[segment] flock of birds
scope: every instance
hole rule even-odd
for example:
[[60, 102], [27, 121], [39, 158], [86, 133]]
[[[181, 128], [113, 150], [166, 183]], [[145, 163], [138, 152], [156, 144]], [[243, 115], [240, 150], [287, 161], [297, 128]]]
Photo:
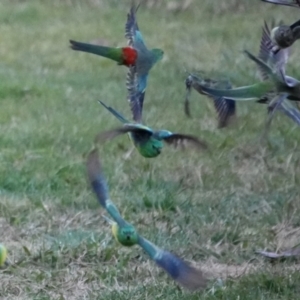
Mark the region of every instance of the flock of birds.
[[[285, 74], [285, 67], [289, 54], [289, 48], [300, 36], [300, 20], [289, 26], [285, 25], [269, 28], [265, 21], [263, 30], [258, 57], [245, 50], [247, 57], [255, 62], [261, 75], [261, 82], [248, 86], [232, 88], [230, 82], [198, 77], [194, 74], [189, 74], [185, 81], [187, 92], [184, 105], [186, 114], [190, 117], [190, 94], [192, 88], [212, 99], [218, 116], [219, 127], [225, 127], [235, 114], [236, 108], [235, 102], [252, 100], [268, 105], [268, 116], [265, 129], [266, 134], [274, 114], [277, 109], [285, 114], [300, 125], [300, 110], [293, 104], [300, 100], [300, 81]], [[128, 134], [135, 147], [141, 155], [147, 158], [157, 157], [161, 152], [164, 142], [175, 146], [189, 144], [199, 149], [207, 149], [207, 143], [194, 136], [178, 133], [173, 133], [167, 130], [154, 130], [142, 124], [142, 114], [148, 75], [152, 67], [163, 58], [164, 52], [160, 49], [153, 49], [149, 50], [146, 46], [136, 20], [136, 14], [138, 7], [132, 4], [125, 27], [125, 36], [128, 41], [128, 46], [121, 48], [116, 48], [90, 44], [70, 40], [70, 45], [73, 50], [86, 52], [108, 58], [128, 67], [126, 82], [129, 103], [133, 118], [133, 122], [129, 121], [113, 108], [100, 101], [99, 102], [123, 124], [123, 126], [98, 134], [95, 140], [96, 145], [124, 134]], [[98, 150], [96, 147], [89, 155], [87, 161], [87, 173], [92, 188], [99, 202], [106, 210], [113, 220], [104, 217], [111, 224], [113, 235], [118, 242], [124, 246], [140, 245], [148, 255], [177, 282], [184, 287], [191, 290], [204, 289], [209, 281], [202, 271], [193, 267], [174, 254], [161, 249], [146, 239], [139, 235], [135, 227], [123, 219], [117, 208], [110, 199], [106, 180], [100, 163]], [[261, 1], [281, 5], [286, 5], [300, 8], [300, 0], [263, 0]], [[259, 251], [263, 256], [274, 257], [272, 252]]]
[[[235, 101], [243, 101], [252, 100], [268, 105], [268, 116], [265, 130], [269, 128], [274, 112], [278, 109], [300, 125], [300, 110], [293, 104], [300, 100], [300, 81], [285, 74], [285, 67], [289, 54], [289, 48], [300, 36], [300, 20], [289, 26], [285, 25], [269, 28], [267, 24], [264, 24], [258, 57], [245, 50], [248, 58], [255, 62], [261, 75], [262, 81], [253, 85], [236, 88], [232, 88], [230, 82], [198, 77], [194, 74], [189, 74], [185, 82], [187, 90], [187, 95], [185, 101], [185, 112], [190, 117], [189, 98], [192, 88], [212, 99], [218, 116], [219, 127], [225, 127], [235, 114], [236, 108]], [[207, 149], [207, 144], [203, 141], [194, 136], [178, 133], [173, 133], [167, 130], [154, 130], [142, 124], [142, 113], [148, 75], [152, 67], [162, 59], [164, 52], [160, 49], [148, 49], [145, 44], [136, 20], [136, 12], [138, 8], [132, 5], [127, 17], [125, 28], [125, 36], [128, 41], [128, 46], [121, 48], [116, 48], [90, 44], [70, 40], [70, 45], [73, 50], [86, 52], [102, 56], [115, 61], [120, 65], [125, 65], [128, 69], [126, 84], [128, 92], [128, 99], [134, 121], [129, 121], [113, 108], [100, 101], [101, 104], [121, 122], [123, 126], [98, 134], [95, 140], [97, 145], [121, 135], [128, 134], [135, 147], [141, 155], [147, 158], [153, 158], [160, 154], [164, 143], [176, 146], [188, 143], [199, 149]], [[117, 208], [110, 199], [107, 183], [101, 165], [97, 146], [88, 156], [86, 167], [90, 184], [100, 204], [114, 220], [104, 217], [112, 227], [113, 236], [123, 246], [140, 245], [154, 262], [167, 272], [177, 283], [192, 291], [205, 288], [209, 280], [201, 270], [195, 268], [177, 256], [167, 251], [161, 249], [140, 235], [132, 224], [123, 219]], [[260, 1], [281, 5], [285, 5], [300, 8], [300, 0], [262, 0]], [[4, 263], [6, 256], [6, 249], [0, 246], [0, 266]], [[260, 254], [270, 257], [275, 257], [272, 253], [261, 251]]]
[[[300, 81], [290, 76], [286, 75], [285, 69], [289, 56], [290, 48], [296, 40], [300, 38], [300, 20], [290, 25], [281, 25], [275, 27], [273, 23], [271, 30], [265, 21], [264, 23], [258, 56], [253, 55], [249, 51], [245, 50], [246, 56], [256, 64], [262, 81], [252, 85], [235, 88], [232, 88], [231, 83], [227, 81], [222, 81], [200, 78], [193, 74], [189, 75], [186, 80], [187, 95], [185, 101], [185, 114], [190, 117], [190, 95], [192, 87], [200, 93], [213, 99], [218, 116], [219, 121], [218, 128], [227, 126], [230, 121], [235, 114], [236, 110], [236, 106], [235, 101], [255, 101], [259, 103], [267, 104], [268, 116], [263, 136], [265, 137], [271, 124], [275, 111], [279, 110], [293, 120], [296, 124], [300, 125], [300, 111], [296, 103], [300, 100]], [[300, 0], [261, 0], [264, 2], [295, 7], [300, 7]]]

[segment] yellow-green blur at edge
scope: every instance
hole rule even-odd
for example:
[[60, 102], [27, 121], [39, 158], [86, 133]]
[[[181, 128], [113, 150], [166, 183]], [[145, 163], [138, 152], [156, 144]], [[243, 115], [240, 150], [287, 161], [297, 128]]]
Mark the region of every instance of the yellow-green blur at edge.
[[0, 245], [0, 267], [3, 266], [4, 262], [5, 263], [7, 256], [7, 251], [5, 247], [1, 244]]
[[117, 223], [113, 223], [112, 226], [111, 230], [112, 228], [112, 233], [115, 239], [119, 242], [118, 239], [117, 234], [118, 228], [118, 224]]

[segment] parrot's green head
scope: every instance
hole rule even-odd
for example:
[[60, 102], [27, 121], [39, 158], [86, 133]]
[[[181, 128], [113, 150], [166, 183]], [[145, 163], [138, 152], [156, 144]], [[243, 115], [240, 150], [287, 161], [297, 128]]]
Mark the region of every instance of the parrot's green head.
[[114, 224], [112, 229], [113, 231], [113, 233], [118, 242], [124, 246], [132, 246], [138, 243], [138, 234], [133, 226], [129, 224], [128, 223], [127, 225], [120, 227], [116, 225], [114, 229]]
[[160, 49], [156, 48], [151, 50], [153, 54], [155, 61], [156, 62], [160, 61], [163, 57], [164, 53], [164, 51]]

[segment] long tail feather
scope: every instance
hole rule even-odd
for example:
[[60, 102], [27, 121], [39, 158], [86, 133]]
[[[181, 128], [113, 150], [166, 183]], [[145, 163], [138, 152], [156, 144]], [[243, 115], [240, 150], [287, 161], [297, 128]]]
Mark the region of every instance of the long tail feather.
[[76, 51], [80, 51], [90, 53], [104, 57], [108, 58], [117, 62], [119, 63], [117, 64], [122, 64], [124, 59], [123, 56], [122, 49], [120, 48], [106, 47], [107, 46], [96, 45], [85, 43], [79, 42], [72, 40], [70, 40], [70, 48]]
[[260, 98], [264, 95], [265, 91], [263, 91], [258, 87], [262, 84], [256, 84], [254, 85], [248, 86], [227, 90], [221, 89], [217, 89], [209, 88], [203, 85], [201, 86], [203, 92], [209, 95], [217, 97], [222, 97], [229, 98], [233, 100], [241, 101], [245, 101], [256, 100]]
[[111, 107], [108, 106], [100, 100], [99, 99], [99, 103], [102, 105], [110, 112], [120, 121], [123, 123], [131, 123], [126, 119], [118, 112]]

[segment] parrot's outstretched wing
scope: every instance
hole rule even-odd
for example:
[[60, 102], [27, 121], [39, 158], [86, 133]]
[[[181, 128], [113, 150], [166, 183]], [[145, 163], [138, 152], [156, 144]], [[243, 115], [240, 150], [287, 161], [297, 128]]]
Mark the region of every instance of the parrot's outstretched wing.
[[186, 263], [182, 259], [167, 251], [162, 250], [143, 237], [139, 236], [138, 243], [156, 264], [166, 271], [174, 280], [184, 287], [192, 291], [203, 289], [207, 286], [208, 280], [204, 275], [202, 271], [195, 268]]
[[216, 110], [218, 114], [218, 121], [219, 119], [218, 127], [221, 128], [225, 127], [229, 124], [231, 117], [233, 117], [235, 115], [236, 109], [236, 104], [234, 100], [229, 99], [222, 97], [213, 97], [214, 105]]
[[205, 150], [209, 148], [208, 147], [207, 143], [201, 140], [194, 136], [185, 134], [175, 133], [171, 133], [167, 135], [164, 135], [162, 138], [167, 144], [172, 145], [175, 147], [182, 146], [186, 146], [184, 145], [188, 144], [192, 145], [199, 149]]
[[98, 150], [94, 149], [89, 153], [86, 165], [88, 178], [90, 184], [101, 206], [106, 209], [113, 219], [119, 226], [123, 226], [125, 223], [117, 208], [109, 198], [109, 192], [107, 182], [103, 173], [102, 168], [98, 156]]
[[[275, 70], [275, 72], [281, 72], [285, 75], [285, 67], [289, 57], [290, 53], [290, 48], [281, 49], [275, 54], [272, 49], [276, 46], [274, 42], [272, 41], [271, 36], [270, 30], [267, 23], [265, 22], [264, 21], [264, 25], [262, 28], [262, 37], [261, 39], [259, 53], [258, 58], [259, 58], [264, 62], [273, 66]], [[266, 80], [270, 78], [270, 75], [265, 71], [266, 70], [259, 65], [258, 64], [258, 69], [263, 80]], [[276, 25], [272, 24], [272, 28]]]
[[143, 37], [139, 29], [136, 19], [136, 13], [139, 7], [139, 4], [137, 7], [132, 3], [129, 13], [127, 15], [127, 21], [125, 25], [125, 36], [128, 40], [128, 45], [134, 48], [142, 49], [146, 48]]
[[136, 136], [140, 135], [142, 139], [143, 138], [146, 139], [150, 137], [153, 133], [153, 131], [148, 127], [144, 126], [140, 124], [124, 124], [124, 126], [123, 127], [119, 127], [108, 131], [102, 132], [97, 135], [95, 139], [95, 143], [104, 142], [105, 140], [109, 140], [114, 139], [114, 138], [127, 133], [132, 133], [136, 135]]
[[128, 92], [128, 99], [132, 113], [134, 121], [140, 123], [142, 122], [142, 113], [146, 87], [147, 83], [147, 77], [148, 75], [139, 76], [136, 71], [136, 66], [131, 66], [133, 67], [130, 67], [127, 73], [126, 84]]

